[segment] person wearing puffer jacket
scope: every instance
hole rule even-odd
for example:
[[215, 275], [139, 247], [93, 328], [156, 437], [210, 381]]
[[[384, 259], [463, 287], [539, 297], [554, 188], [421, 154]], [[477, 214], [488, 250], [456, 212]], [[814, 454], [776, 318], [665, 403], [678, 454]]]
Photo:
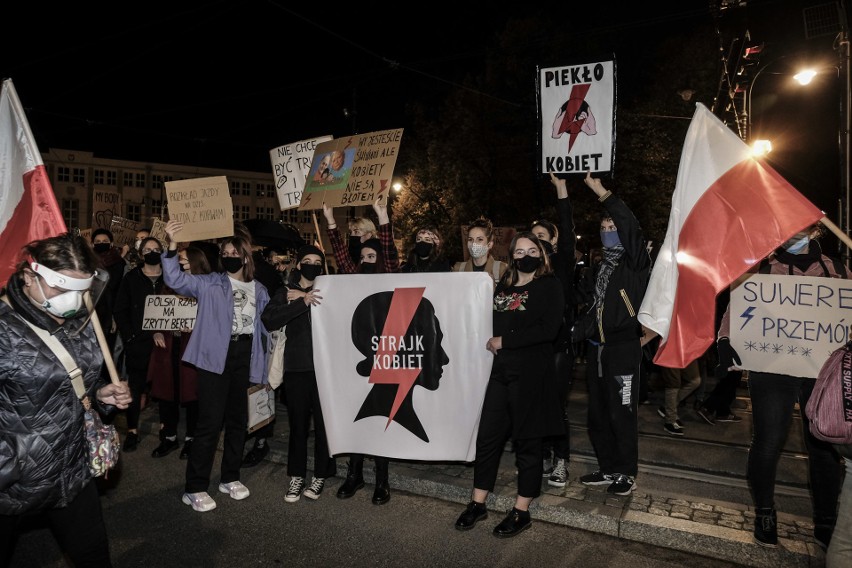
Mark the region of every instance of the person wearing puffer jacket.
[[22, 251], [22, 260], [3, 291], [0, 306], [0, 469], [0, 566], [11, 564], [17, 528], [22, 517], [38, 514], [45, 517], [63, 552], [75, 566], [111, 566], [108, 540], [97, 489], [88, 466], [88, 449], [84, 434], [84, 407], [63, 364], [31, 326], [47, 331], [60, 341], [82, 372], [83, 387], [98, 412], [106, 416], [117, 408], [126, 409], [132, 397], [126, 383], [118, 385], [101, 381], [101, 368], [104, 359], [91, 324], [87, 321], [82, 296], [92, 285], [94, 274], [99, 265], [98, 258], [84, 238], [67, 234], [29, 243]]

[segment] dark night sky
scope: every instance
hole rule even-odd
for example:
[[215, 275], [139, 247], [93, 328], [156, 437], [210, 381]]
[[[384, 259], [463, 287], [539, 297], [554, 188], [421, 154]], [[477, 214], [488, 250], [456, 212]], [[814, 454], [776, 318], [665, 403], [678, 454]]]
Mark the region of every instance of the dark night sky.
[[[467, 74], [480, 73], [489, 49], [508, 19], [530, 8], [497, 9], [494, 5], [446, 7], [392, 3], [348, 3], [337, 6], [315, 3], [222, 0], [166, 2], [159, 1], [122, 5], [121, 11], [98, 10], [81, 3], [48, 7], [34, 2], [19, 6], [19, 20], [31, 24], [0, 36], [0, 76], [13, 79], [41, 151], [54, 147], [94, 151], [99, 157], [265, 171], [270, 167], [268, 153], [275, 146], [326, 134], [337, 136], [406, 126], [405, 103], [414, 99], [440, 101]], [[793, 110], [777, 101], [754, 125], [785, 134], [786, 144], [779, 137], [777, 169], [785, 175], [784, 164], [806, 162], [823, 172], [836, 170], [836, 93], [823, 85], [823, 94], [795, 94]], [[645, 3], [594, 2], [575, 7], [563, 1], [535, 3], [537, 9], [566, 21], [566, 33], [586, 33], [597, 27], [624, 25], [624, 34], [634, 34], [644, 46], [682, 25], [681, 14], [709, 18], [707, 0]], [[779, 51], [793, 49], [802, 38], [801, 7], [815, 3], [802, 0], [756, 0], [740, 15], [755, 37], [770, 43]], [[620, 53], [619, 73], [629, 72], [628, 53]], [[766, 73], [759, 86], [772, 90], [774, 77]], [[756, 88], [754, 101], [766, 102]], [[805, 118], [805, 128], [792, 118]], [[816, 143], [803, 134], [813, 131]], [[836, 177], [820, 183], [836, 185]]]

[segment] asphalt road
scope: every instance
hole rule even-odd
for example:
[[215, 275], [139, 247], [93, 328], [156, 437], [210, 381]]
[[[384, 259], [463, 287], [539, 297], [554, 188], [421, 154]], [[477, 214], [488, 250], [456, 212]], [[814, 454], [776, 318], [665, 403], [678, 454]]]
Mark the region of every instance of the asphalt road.
[[[335, 567], [524, 567], [556, 568], [560, 566], [658, 568], [689, 566], [693, 568], [736, 566], [716, 560], [538, 521], [529, 530], [512, 539], [496, 539], [490, 532], [504, 514], [493, 511], [470, 532], [455, 531], [453, 524], [463, 508], [458, 504], [392, 490], [391, 502], [377, 507], [370, 502], [373, 487], [369, 484], [350, 500], [338, 500], [334, 494], [342, 479], [331, 479], [319, 501], [303, 499], [290, 505], [283, 499], [289, 480], [285, 466], [266, 461], [256, 467], [243, 470], [243, 481], [252, 492], [248, 499], [237, 502], [218, 492], [218, 454], [210, 491], [219, 506], [213, 511], [199, 514], [180, 501], [186, 462], [179, 460], [176, 452], [159, 460], [149, 456], [158, 441], [151, 435], [144, 437], [137, 452], [123, 455], [121, 465], [102, 486], [102, 502], [109, 532], [113, 562], [116, 567], [246, 567], [250, 566]], [[67, 568], [66, 564], [49, 530], [35, 521], [19, 537], [11, 567]]]

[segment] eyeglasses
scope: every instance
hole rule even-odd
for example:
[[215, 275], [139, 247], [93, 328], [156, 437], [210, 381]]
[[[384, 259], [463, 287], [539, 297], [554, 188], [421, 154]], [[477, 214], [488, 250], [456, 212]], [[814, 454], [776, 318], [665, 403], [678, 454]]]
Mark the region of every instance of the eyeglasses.
[[162, 253], [162, 249], [158, 248], [145, 248], [140, 252], [144, 255], [151, 253], [156, 253], [160, 254]]

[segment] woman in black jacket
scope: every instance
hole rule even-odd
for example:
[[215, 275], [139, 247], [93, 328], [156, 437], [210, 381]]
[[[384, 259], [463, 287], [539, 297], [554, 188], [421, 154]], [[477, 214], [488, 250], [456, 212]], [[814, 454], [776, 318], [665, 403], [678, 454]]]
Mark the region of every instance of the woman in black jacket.
[[558, 399], [552, 346], [561, 325], [564, 300], [561, 282], [553, 274], [544, 248], [534, 233], [520, 232], [515, 235], [510, 247], [513, 261], [495, 290], [493, 305], [493, 337], [488, 340], [486, 347], [495, 357], [484, 400], [477, 437], [472, 499], [455, 524], [458, 530], [472, 529], [478, 521], [487, 517], [486, 498], [494, 488], [499, 470], [499, 463], [507, 440], [510, 436], [515, 446], [515, 460], [518, 473], [518, 490], [514, 506], [505, 518], [492, 532], [500, 538], [513, 537], [531, 526], [529, 505], [540, 493], [543, 465], [541, 458], [544, 438], [564, 433], [561, 404]]
[[[298, 501], [303, 494], [313, 500], [319, 499], [326, 480], [336, 474], [336, 460], [330, 456], [321, 408], [313, 358], [311, 319], [311, 307], [320, 303], [319, 290], [312, 289], [314, 281], [323, 271], [324, 253], [315, 246], [305, 245], [298, 250], [296, 270], [290, 282], [273, 296], [261, 315], [262, 322], [270, 332], [285, 326], [284, 369], [283, 384], [287, 400], [288, 420], [290, 430], [287, 467], [291, 480], [284, 501], [290, 503]], [[314, 475], [310, 485], [306, 485], [308, 442], [312, 414], [315, 428]]]
[[97, 490], [89, 471], [87, 443], [83, 435], [84, 409], [64, 365], [31, 326], [48, 331], [61, 342], [82, 372], [85, 392], [97, 402], [91, 406], [103, 414], [129, 405], [130, 395], [126, 385], [103, 384], [100, 378], [103, 356], [90, 323], [79, 329], [85, 312], [81, 296], [92, 284], [99, 260], [83, 237], [65, 234], [28, 244], [24, 249], [23, 260], [9, 280], [0, 303], [0, 435], [0, 566], [10, 563], [16, 529], [22, 516], [43, 513], [64, 552], [76, 566], [111, 566], [108, 543]]

